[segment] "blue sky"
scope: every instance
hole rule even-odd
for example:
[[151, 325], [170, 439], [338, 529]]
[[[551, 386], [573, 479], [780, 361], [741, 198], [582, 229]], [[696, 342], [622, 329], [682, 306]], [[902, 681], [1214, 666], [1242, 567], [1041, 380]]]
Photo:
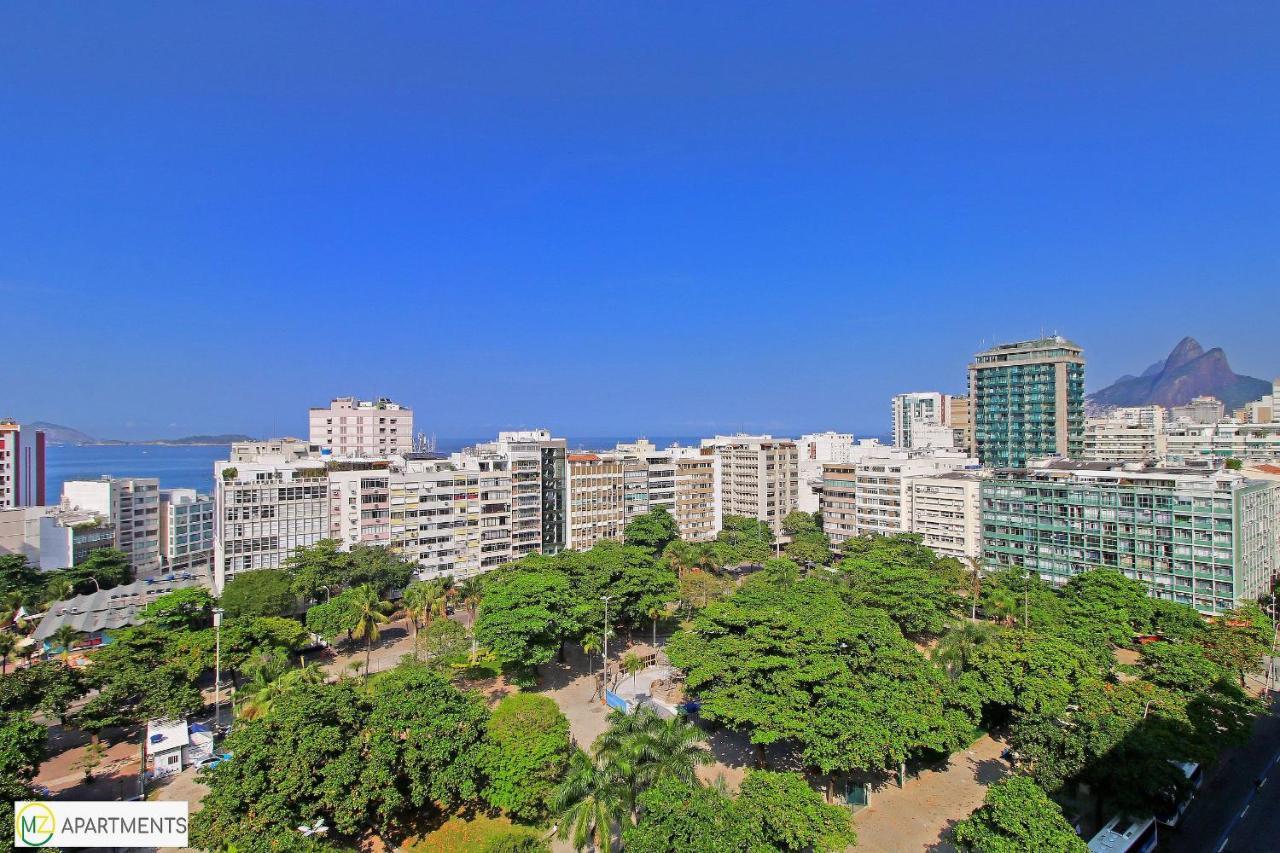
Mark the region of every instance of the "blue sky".
[[306, 408], [339, 394], [389, 395], [414, 405], [420, 428], [445, 436], [482, 436], [502, 427], [547, 425], [564, 434], [691, 434], [730, 429], [887, 431], [889, 395], [905, 389], [962, 390], [967, 357], [984, 343], [1058, 330], [1085, 345], [1091, 388], [1146, 367], [1187, 334], [1226, 348], [1238, 373], [1280, 375], [1275, 333], [1280, 273], [1280, 5], [1273, 3], [858, 4], [364, 3], [13, 3], [0, 7], [0, 313], [9, 358], [0, 374], [0, 414], [65, 423], [104, 437], [146, 437], [216, 431], [302, 432]]

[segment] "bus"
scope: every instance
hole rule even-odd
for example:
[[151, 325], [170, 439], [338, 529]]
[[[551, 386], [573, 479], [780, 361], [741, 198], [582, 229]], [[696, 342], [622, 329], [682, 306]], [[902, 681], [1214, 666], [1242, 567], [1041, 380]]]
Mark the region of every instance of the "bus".
[[1158, 822], [1171, 828], [1177, 827], [1183, 816], [1202, 784], [1203, 780], [1203, 773], [1199, 764], [1192, 762], [1173, 762], [1183, 773], [1188, 781], [1190, 788], [1190, 792], [1164, 812], [1157, 816]]
[[1151, 853], [1156, 847], [1158, 840], [1158, 825], [1154, 818], [1137, 819], [1124, 815], [1116, 815], [1088, 843], [1089, 853]]

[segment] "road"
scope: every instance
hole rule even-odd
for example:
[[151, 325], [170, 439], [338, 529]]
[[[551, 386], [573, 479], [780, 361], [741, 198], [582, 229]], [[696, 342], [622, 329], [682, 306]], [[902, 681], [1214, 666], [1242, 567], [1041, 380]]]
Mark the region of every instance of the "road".
[[1272, 705], [1271, 712], [1255, 721], [1253, 739], [1245, 746], [1224, 752], [1206, 778], [1200, 793], [1189, 807], [1179, 829], [1161, 833], [1161, 849], [1173, 853], [1266, 853], [1280, 850], [1280, 700]]

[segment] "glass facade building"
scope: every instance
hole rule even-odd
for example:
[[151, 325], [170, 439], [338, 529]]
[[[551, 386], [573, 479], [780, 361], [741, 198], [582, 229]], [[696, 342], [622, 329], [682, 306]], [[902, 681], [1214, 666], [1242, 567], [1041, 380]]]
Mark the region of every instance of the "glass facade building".
[[1151, 596], [1192, 605], [1204, 613], [1221, 613], [1269, 591], [1272, 574], [1277, 569], [1279, 483], [1248, 479], [1232, 472], [1086, 463], [1057, 459], [1027, 468], [997, 471], [980, 486], [984, 566], [989, 570], [1020, 566], [1055, 584], [1065, 583], [1072, 575], [1100, 566], [1115, 568], [1146, 585]]
[[1077, 458], [1082, 454], [1085, 428], [1084, 397], [1084, 360], [1081, 347], [1059, 336], [1001, 345], [976, 354], [969, 368], [970, 401], [973, 423], [973, 453], [987, 467], [1021, 467], [1034, 458], [1055, 456]]

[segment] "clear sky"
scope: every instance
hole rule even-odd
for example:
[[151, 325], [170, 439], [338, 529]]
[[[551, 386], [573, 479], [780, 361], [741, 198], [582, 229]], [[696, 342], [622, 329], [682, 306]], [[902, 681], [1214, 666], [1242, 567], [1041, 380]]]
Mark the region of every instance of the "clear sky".
[[1058, 330], [1085, 346], [1091, 389], [1148, 366], [1187, 334], [1227, 350], [1236, 371], [1269, 378], [1280, 371], [1280, 3], [632, 3], [34, 2], [0, 5], [0, 324], [7, 356], [0, 371], [0, 414], [65, 423], [103, 437], [156, 437], [202, 432], [301, 433], [307, 408], [336, 395], [390, 396], [415, 406], [420, 428], [444, 436], [480, 436], [503, 427], [547, 425], [565, 435], [697, 434], [726, 429], [888, 431], [888, 396], [901, 390], [962, 390], [966, 359], [983, 344]]

